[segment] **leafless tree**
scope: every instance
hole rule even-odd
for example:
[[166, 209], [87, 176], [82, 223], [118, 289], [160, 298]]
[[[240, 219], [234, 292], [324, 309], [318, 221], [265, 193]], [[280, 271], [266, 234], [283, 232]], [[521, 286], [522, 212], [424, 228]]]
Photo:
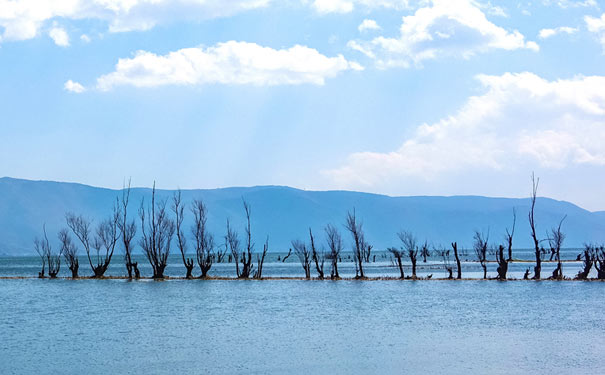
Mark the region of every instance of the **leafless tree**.
[[353, 238], [353, 252], [354, 260], [356, 267], [356, 278], [364, 278], [363, 264], [364, 256], [367, 246], [368, 246], [365, 241], [362, 223], [357, 221], [355, 209], [353, 209], [353, 212], [348, 212], [345, 226], [350, 233]]
[[561, 230], [562, 224], [566, 217], [564, 215], [557, 228], [552, 228], [548, 240], [552, 255], [553, 253], [555, 258], [557, 262], [557, 266], [552, 274], [551, 279], [560, 280], [563, 278], [562, 269], [562, 265], [560, 256], [560, 252], [563, 242], [565, 238], [565, 234]]
[[42, 266], [42, 268], [38, 275], [39, 278], [43, 278], [45, 277], [45, 273], [47, 257], [46, 255], [47, 253], [47, 249], [49, 245], [45, 239], [41, 239], [37, 237], [34, 240], [34, 248], [35, 250], [38, 254], [41, 260]]
[[183, 263], [186, 269], [186, 278], [191, 280], [192, 276], [192, 271], [194, 267], [194, 260], [187, 256], [187, 240], [182, 228], [182, 224], [184, 219], [184, 206], [181, 202], [181, 190], [179, 189], [173, 196], [173, 200], [172, 209], [175, 214], [175, 229], [177, 240], [177, 245], [178, 245]]
[[595, 245], [594, 250], [594, 254], [593, 256], [594, 260], [594, 264], [597, 271], [597, 279], [601, 280], [605, 279], [605, 247], [601, 246], [597, 247]]
[[405, 253], [410, 260], [412, 264], [412, 278], [416, 279], [416, 267], [418, 252], [419, 252], [416, 238], [411, 232], [407, 231], [399, 231], [398, 236], [401, 241], [403, 246], [402, 249], [405, 250]]
[[426, 263], [427, 261], [427, 257], [431, 256], [430, 255], [428, 241], [425, 241], [421, 248], [420, 254], [423, 258], [423, 263]]
[[305, 278], [310, 279], [310, 275], [311, 261], [312, 256], [311, 252], [303, 241], [299, 240], [292, 241], [292, 245], [295, 254], [296, 254], [300, 261], [305, 273]]
[[58, 232], [58, 237], [61, 244], [61, 251], [72, 274], [72, 279], [78, 278], [79, 261], [77, 253], [78, 252], [77, 248], [72, 239], [67, 229], [63, 229]]
[[331, 279], [336, 279], [340, 278], [338, 271], [338, 260], [343, 247], [342, 242], [342, 238], [338, 230], [334, 225], [328, 224], [324, 229], [326, 234], [328, 246], [330, 250], [329, 256], [331, 261]]
[[[120, 217], [117, 206], [114, 206], [111, 217], [101, 222], [96, 228], [94, 237], [91, 236], [91, 221], [81, 216], [77, 216], [72, 213], [66, 214], [66, 221], [68, 226], [80, 241], [84, 247], [93, 273], [93, 277], [98, 278], [103, 277], [111, 261], [118, 238], [118, 224]], [[96, 255], [91, 255], [93, 248], [95, 251]], [[96, 259], [93, 264], [93, 257]]]
[[480, 263], [483, 270], [483, 278], [486, 279], [487, 277], [487, 268], [486, 264], [487, 260], [487, 254], [489, 235], [489, 230], [487, 235], [483, 235], [480, 231], [475, 231], [474, 238], [473, 248], [477, 257], [477, 258]]
[[262, 279], [263, 266], [266, 255], [268, 251], [268, 246], [269, 241], [268, 236], [267, 238], [264, 245], [263, 246], [263, 250], [260, 256], [257, 253], [257, 269], [253, 277], [256, 279]]
[[536, 265], [534, 269], [534, 275], [533, 279], [537, 280], [541, 278], [541, 267], [542, 255], [539, 244], [540, 242], [537, 236], [535, 221], [535, 207], [537, 195], [537, 191], [539, 183], [539, 178], [536, 179], [534, 173], [532, 173], [532, 185], [531, 206], [529, 214], [528, 214], [531, 233], [534, 245], [536, 262]]
[[60, 270], [61, 260], [61, 251], [57, 254], [52, 253], [52, 248], [48, 239], [46, 229], [44, 224], [43, 229], [43, 238], [36, 237], [34, 241], [34, 246], [36, 251], [40, 256], [42, 260], [42, 271], [38, 274], [39, 278], [44, 278], [44, 271], [45, 265], [48, 265], [48, 273], [50, 278], [56, 278]]
[[583, 266], [582, 270], [577, 273], [576, 279], [583, 280], [587, 279], [596, 257], [594, 255], [594, 246], [587, 244], [585, 244], [585, 248], [583, 254]]
[[124, 187], [122, 191], [122, 196], [119, 202], [119, 214], [120, 218], [117, 224], [119, 230], [122, 243], [124, 247], [124, 259], [128, 275], [128, 279], [132, 279], [134, 273], [137, 280], [140, 276], [140, 273], [138, 269], [138, 262], [134, 262], [132, 254], [133, 248], [132, 242], [136, 234], [136, 224], [134, 219], [128, 221], [128, 212], [129, 198], [131, 190], [131, 183], [129, 179], [128, 188]]
[[239, 267], [239, 259], [241, 251], [240, 246], [240, 242], [238, 234], [231, 228], [229, 220], [227, 220], [227, 232], [225, 236], [225, 243], [228, 245], [236, 267], [236, 274], [239, 279], [241, 277], [241, 273]]
[[453, 249], [457, 267], [457, 279], [461, 279], [461, 264], [458, 251], [457, 242], [453, 242], [451, 245]]
[[311, 228], [309, 228], [310, 243], [312, 254], [312, 258], [316, 267], [316, 270], [318, 274], [318, 279], [323, 280], [324, 278], [324, 269], [325, 255], [323, 251], [319, 252], [316, 248], [315, 243], [314, 236], [313, 236]]
[[200, 278], [206, 278], [208, 272], [212, 266], [214, 254], [214, 236], [208, 231], [207, 224], [207, 208], [201, 200], [195, 200], [193, 201], [191, 210], [194, 216], [194, 223], [191, 229], [193, 235], [196, 253], [197, 262], [200, 268], [201, 274]]
[[513, 209], [513, 219], [512, 228], [510, 232], [508, 228], [506, 228], [506, 240], [508, 248], [508, 257], [507, 261], [510, 262], [512, 261], [512, 251], [513, 241], [516, 224], [516, 211], [514, 207]]
[[400, 272], [400, 279], [404, 279], [405, 275], [404, 274], [404, 270], [403, 266], [402, 259], [404, 255], [404, 250], [402, 250], [392, 247], [391, 247], [387, 249], [393, 256], [395, 258], [396, 264], [397, 265]]
[[[497, 270], [498, 276], [496, 277], [500, 280], [506, 280], [507, 276], [508, 264], [508, 260], [505, 258], [504, 253], [504, 247], [503, 245], [499, 245], [499, 246], [495, 254], [496, 254], [496, 260], [498, 264]], [[513, 236], [509, 237], [510, 238]]]
[[[287, 254], [282, 260], [282, 262], [284, 262], [290, 257], [292, 253], [292, 249], [290, 248]], [[278, 257], [279, 259], [279, 256]]]
[[253, 266], [252, 261], [252, 256], [254, 244], [252, 243], [251, 234], [251, 209], [249, 204], [242, 198], [245, 213], [246, 217], [246, 225], [245, 229], [246, 241], [246, 246], [244, 250], [239, 254], [239, 258], [242, 266], [241, 273], [238, 277], [243, 278], [249, 278], [252, 273]]
[[227, 243], [224, 243], [221, 247], [217, 248], [216, 255], [216, 261], [217, 263], [221, 263], [224, 262], [225, 258], [229, 248]]
[[166, 210], [166, 200], [155, 201], [155, 183], [154, 181], [152, 193], [151, 201], [146, 210], [143, 198], [139, 211], [139, 215], [141, 220], [141, 238], [139, 242], [153, 270], [153, 279], [160, 279], [164, 278], [164, 272], [170, 252], [171, 241], [175, 231], [175, 225], [173, 221], [169, 219]]

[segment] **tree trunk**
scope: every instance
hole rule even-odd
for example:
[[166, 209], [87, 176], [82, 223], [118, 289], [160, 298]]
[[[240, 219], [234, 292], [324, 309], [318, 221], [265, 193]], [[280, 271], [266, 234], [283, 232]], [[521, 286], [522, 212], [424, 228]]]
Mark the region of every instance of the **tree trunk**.
[[397, 257], [397, 261], [400, 272], [400, 278], [403, 279], [404, 279], [404, 271], [402, 263], [401, 257]]
[[457, 244], [455, 241], [452, 245], [454, 252], [456, 262], [457, 266], [457, 279], [461, 279], [461, 264], [458, 253]]

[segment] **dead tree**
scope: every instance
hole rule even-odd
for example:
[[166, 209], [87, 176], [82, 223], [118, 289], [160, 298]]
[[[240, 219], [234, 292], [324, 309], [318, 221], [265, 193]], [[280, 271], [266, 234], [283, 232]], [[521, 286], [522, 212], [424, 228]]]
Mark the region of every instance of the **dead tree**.
[[219, 248], [217, 249], [216, 254], [216, 261], [217, 263], [221, 263], [224, 262], [226, 255], [228, 251], [228, 244], [226, 243], [224, 243], [221, 250], [221, 248]]
[[514, 207], [513, 210], [513, 219], [512, 230], [508, 231], [510, 230], [506, 227], [506, 239], [508, 250], [508, 257], [507, 261], [512, 263], [512, 252], [513, 240], [516, 224], [516, 211]]
[[34, 242], [34, 246], [36, 251], [40, 256], [42, 260], [42, 270], [37, 277], [44, 278], [44, 270], [46, 264], [48, 267], [48, 273], [50, 278], [56, 278], [60, 270], [61, 260], [61, 256], [62, 254], [61, 249], [58, 254], [53, 254], [51, 246], [47, 236], [45, 225], [43, 227], [43, 238], [35, 238]]
[[311, 228], [309, 228], [310, 243], [312, 254], [312, 258], [316, 267], [316, 270], [318, 274], [318, 279], [323, 280], [324, 278], [324, 268], [325, 256], [323, 252], [318, 252], [315, 245], [315, 241], [312, 232]]
[[458, 251], [457, 242], [453, 242], [451, 245], [453, 249], [457, 267], [457, 279], [461, 279], [461, 264]]
[[551, 278], [555, 280], [559, 280], [563, 279], [561, 258], [560, 257], [560, 252], [563, 242], [565, 238], [565, 234], [561, 230], [561, 226], [566, 217], [565, 215], [556, 228], [552, 228], [551, 233], [548, 237], [548, 240], [551, 251], [551, 254], [554, 254], [555, 259], [557, 262], [557, 266], [553, 272]]
[[134, 262], [132, 254], [133, 248], [132, 242], [136, 234], [136, 224], [134, 219], [128, 221], [128, 211], [129, 199], [131, 188], [130, 181], [129, 179], [128, 187], [122, 189], [122, 196], [119, 202], [119, 213], [120, 219], [118, 222], [118, 228], [120, 232], [120, 236], [124, 247], [124, 258], [128, 276], [128, 279], [133, 279], [133, 273], [137, 279], [140, 277], [140, 273], [138, 269], [138, 262]]
[[412, 278], [415, 279], [416, 277], [416, 267], [418, 251], [417, 240], [415, 236], [411, 232], [407, 231], [401, 231], [397, 234], [402, 243], [403, 247], [402, 249], [405, 250], [405, 254], [410, 260], [412, 264]]
[[362, 223], [357, 221], [355, 208], [352, 213], [348, 212], [345, 226], [350, 233], [353, 238], [353, 253], [354, 261], [356, 268], [356, 279], [360, 278], [364, 278], [363, 263], [363, 255], [367, 246], [365, 242], [363, 230]]
[[73, 278], [74, 279], [78, 278], [79, 261], [77, 253], [77, 248], [74, 243], [67, 229], [63, 229], [58, 232], [58, 237], [61, 244], [61, 251], [70, 270]]
[[42, 268], [38, 275], [39, 278], [44, 278], [45, 276], [46, 263], [47, 259], [46, 252], [47, 254], [47, 248], [49, 245], [45, 239], [41, 239], [37, 237], [34, 240], [34, 248], [35, 250], [38, 254], [41, 260], [42, 266]]
[[405, 275], [404, 274], [404, 270], [403, 266], [402, 259], [404, 255], [404, 251], [393, 247], [391, 247], [387, 249], [393, 256], [399, 269], [400, 273], [400, 279], [404, 279]]
[[152, 278], [157, 279], [164, 279], [164, 272], [170, 252], [170, 246], [175, 230], [175, 225], [173, 221], [169, 219], [166, 210], [166, 200], [155, 201], [155, 182], [154, 182], [150, 204], [145, 209], [144, 198], [141, 202], [139, 213], [141, 221], [141, 238], [139, 243], [145, 254], [152, 268], [153, 272]]
[[541, 278], [541, 265], [542, 255], [539, 244], [540, 242], [537, 237], [537, 234], [535, 222], [535, 207], [537, 195], [537, 191], [539, 183], [539, 177], [537, 180], [532, 172], [532, 185], [531, 206], [530, 211], [528, 215], [532, 239], [534, 244], [535, 255], [536, 261], [536, 265], [534, 269], [534, 274], [533, 279], [538, 280]]
[[212, 266], [214, 254], [214, 236], [208, 231], [207, 224], [207, 208], [201, 200], [194, 200], [191, 207], [194, 217], [194, 223], [191, 229], [193, 235], [196, 253], [197, 262], [200, 268], [201, 274], [200, 278], [206, 278], [208, 272]]
[[263, 246], [263, 250], [261, 255], [257, 255], [257, 268], [254, 274], [253, 278], [256, 279], [262, 279], [262, 274], [264, 261], [267, 253], [268, 251], [268, 245], [269, 239], [267, 236], [267, 238], [264, 245]]
[[231, 253], [230, 257], [234, 257], [233, 258], [236, 268], [236, 275], [239, 279], [242, 275], [239, 267], [239, 262], [241, 250], [240, 247], [240, 242], [238, 234], [231, 228], [229, 220], [227, 220], [227, 232], [225, 236], [225, 242], [228, 246]]
[[253, 245], [251, 235], [251, 209], [249, 205], [246, 201], [242, 199], [245, 213], [246, 217], [246, 225], [245, 229], [246, 241], [246, 248], [241, 252], [239, 256], [242, 265], [241, 274], [237, 277], [244, 278], [249, 278], [252, 273], [253, 266], [252, 261]]
[[478, 260], [483, 268], [483, 279], [487, 279], [487, 267], [486, 263], [487, 259], [487, 251], [488, 247], [489, 233], [485, 236], [481, 233], [475, 230], [473, 247]]
[[[95, 236], [91, 238], [91, 221], [81, 216], [77, 216], [71, 213], [66, 214], [67, 225], [81, 242], [87, 254], [87, 257], [93, 273], [93, 278], [99, 278], [103, 277], [111, 261], [118, 238], [118, 223], [120, 220], [118, 209], [115, 205], [111, 217], [99, 223], [95, 231]], [[91, 256], [93, 248], [96, 254]], [[93, 264], [93, 258], [96, 260]]]
[[303, 241], [299, 240], [292, 241], [292, 245], [294, 252], [297, 256], [304, 270], [306, 279], [310, 279], [310, 275], [311, 261], [312, 256], [311, 252]]
[[[284, 262], [290, 257], [292, 253], [292, 249], [290, 248], [288, 253], [282, 260], [282, 262]], [[279, 256], [278, 257], [279, 259]]]
[[505, 257], [504, 254], [504, 246], [500, 245], [499, 246], [496, 252], [496, 260], [498, 264], [497, 271], [498, 274], [497, 279], [502, 280], [507, 280], [508, 261]]
[[586, 280], [589, 274], [595, 260], [593, 256], [594, 250], [593, 246], [585, 244], [585, 248], [583, 254], [583, 266], [582, 270], [578, 272], [575, 279], [582, 280]]
[[431, 256], [430, 255], [428, 241], [425, 241], [421, 248], [420, 254], [423, 258], [423, 263], [426, 263], [427, 261], [427, 257]]
[[337, 228], [330, 224], [328, 224], [324, 229], [326, 234], [328, 246], [330, 250], [329, 256], [331, 261], [331, 278], [332, 280], [340, 278], [338, 271], [338, 260], [343, 247], [342, 242], [342, 238]]
[[594, 251], [594, 264], [597, 271], [597, 279], [601, 280], [605, 279], [605, 246], [601, 246], [597, 248], [595, 246]]
[[436, 254], [442, 257], [444, 268], [448, 276], [446, 278], [450, 280], [453, 279], [453, 269], [451, 265], [450, 264], [450, 250], [444, 250], [446, 249], [438, 251], [439, 250], [434, 250], [434, 254]]
[[182, 228], [182, 224], [184, 219], [184, 206], [181, 202], [181, 190], [179, 189], [173, 196], [173, 200], [172, 209], [175, 214], [175, 229], [177, 240], [177, 244], [179, 248], [181, 255], [182, 261], [186, 269], [186, 278], [191, 280], [192, 276], [192, 271], [194, 267], [194, 260], [187, 256], [187, 240]]

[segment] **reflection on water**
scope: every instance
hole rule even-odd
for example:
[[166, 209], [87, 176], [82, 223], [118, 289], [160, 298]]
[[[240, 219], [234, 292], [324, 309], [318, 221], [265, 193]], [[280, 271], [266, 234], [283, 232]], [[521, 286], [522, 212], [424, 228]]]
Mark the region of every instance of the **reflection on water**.
[[605, 301], [605, 284], [596, 282], [533, 282], [435, 281], [431, 282], [395, 281], [350, 281], [328, 282], [289, 280], [245, 281], [174, 281], [76, 280], [3, 279], [0, 283], [0, 374], [188, 374], [281, 373], [300, 374], [333, 373], [457, 374], [598, 373], [605, 365], [603, 356], [605, 320], [602, 311]]

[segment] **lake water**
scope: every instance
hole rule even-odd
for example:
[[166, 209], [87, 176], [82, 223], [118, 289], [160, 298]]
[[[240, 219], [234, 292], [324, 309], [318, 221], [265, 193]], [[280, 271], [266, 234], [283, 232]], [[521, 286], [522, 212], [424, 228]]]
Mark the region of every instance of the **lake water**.
[[[202, 280], [139, 281], [46, 279], [27, 278], [23, 279], [0, 279], [0, 374], [201, 374], [283, 374], [427, 374], [438, 373], [457, 374], [598, 373], [604, 368], [605, 324], [605, 282], [509, 281], [406, 281]], [[2, 258], [0, 262], [0, 275], [38, 271], [34, 258]], [[299, 264], [270, 260], [265, 267], [270, 274], [288, 273], [300, 277]], [[370, 272], [393, 272], [386, 261], [368, 266]], [[214, 269], [216, 273], [232, 273], [233, 264], [220, 264]], [[123, 275], [124, 269], [117, 262], [112, 272]], [[578, 265], [565, 263], [564, 267], [577, 273]], [[343, 272], [350, 273], [352, 267], [343, 261]], [[182, 273], [177, 261], [170, 272]], [[468, 262], [468, 273], [472, 274], [474, 265]], [[435, 263], [432, 273], [442, 272]]]

